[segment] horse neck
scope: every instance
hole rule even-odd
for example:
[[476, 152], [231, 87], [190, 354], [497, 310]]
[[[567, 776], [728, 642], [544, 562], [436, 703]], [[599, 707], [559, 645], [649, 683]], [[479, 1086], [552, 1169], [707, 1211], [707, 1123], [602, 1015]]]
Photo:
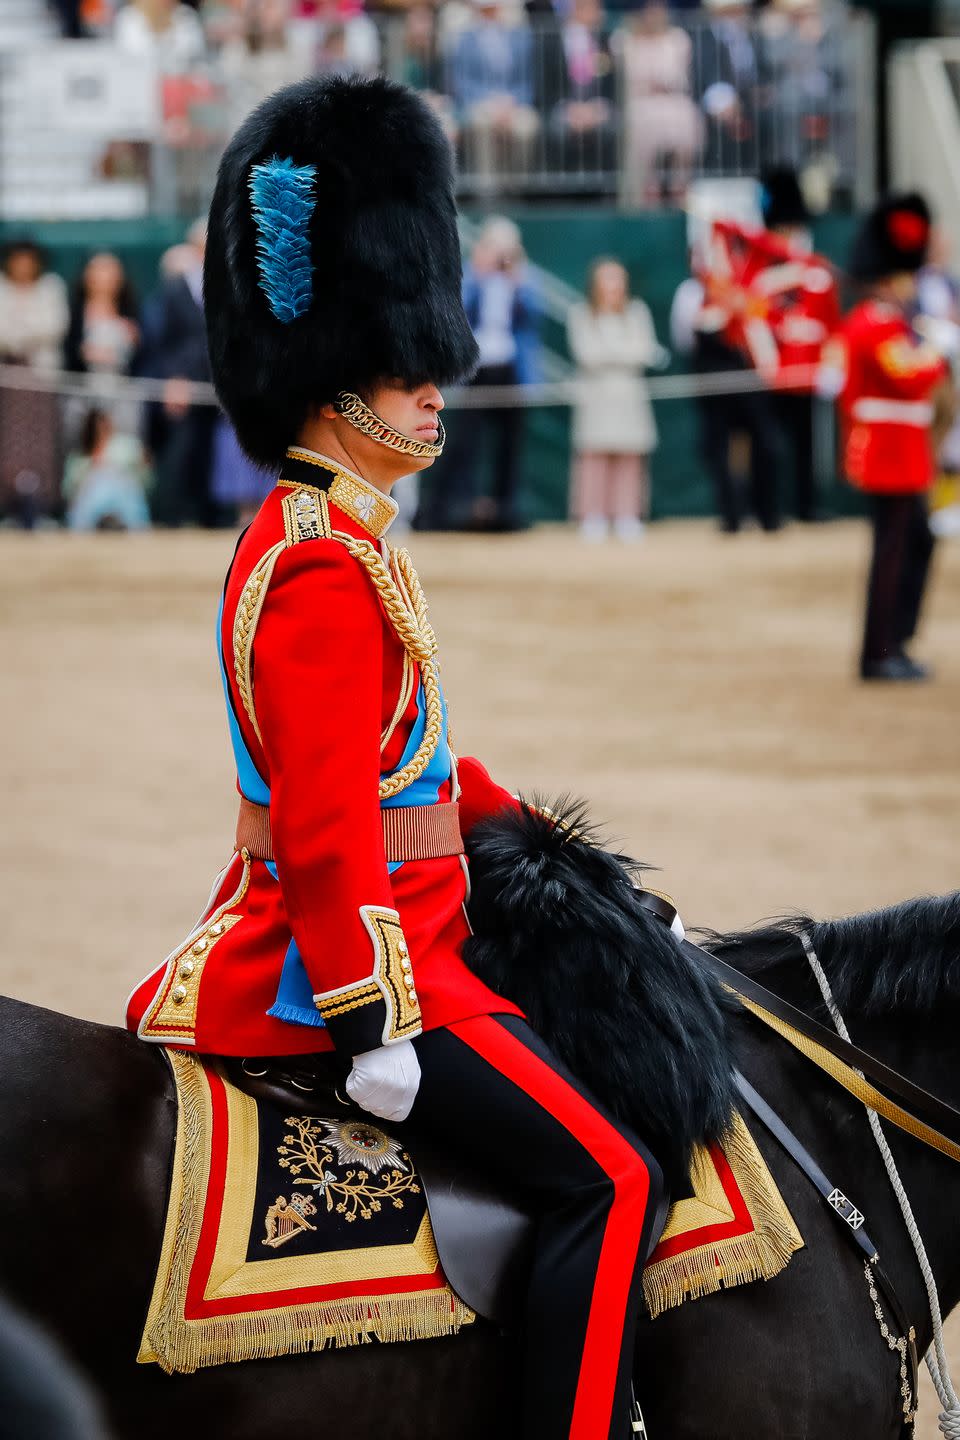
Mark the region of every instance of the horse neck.
[[[960, 1247], [957, 1243], [957, 1216], [960, 1211], [960, 1165], [889, 1123], [882, 1125], [934, 1271], [944, 1315], [960, 1301]], [[868, 1016], [849, 1006], [843, 1013], [853, 1042], [947, 1103], [960, 1109], [960, 1069], [956, 1057], [956, 1026], [946, 1023], [945, 1017], [903, 1013], [879, 1018]]]

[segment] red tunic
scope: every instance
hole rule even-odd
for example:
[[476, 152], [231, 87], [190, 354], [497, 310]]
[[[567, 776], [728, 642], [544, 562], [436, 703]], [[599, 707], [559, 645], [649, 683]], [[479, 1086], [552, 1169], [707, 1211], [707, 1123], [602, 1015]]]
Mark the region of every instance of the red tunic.
[[352, 1053], [482, 1014], [520, 1012], [481, 983], [465, 966], [458, 952], [468, 932], [466, 860], [456, 854], [387, 866], [381, 806], [442, 803], [458, 799], [463, 834], [480, 818], [517, 803], [474, 759], [455, 761], [447, 745], [445, 707], [440, 741], [424, 772], [389, 799], [381, 799], [382, 786], [416, 753], [429, 719], [424, 666], [412, 660], [366, 568], [343, 541], [367, 541], [412, 616], [411, 596], [385, 546], [375, 544], [396, 508], [352, 473], [341, 471], [327, 498], [321, 487], [334, 476], [312, 462], [320, 488], [282, 483], [267, 499], [239, 544], [225, 584], [220, 639], [240, 792], [256, 804], [270, 804], [274, 864], [235, 853], [218, 880], [199, 924], [169, 958], [141, 982], [128, 1002], [127, 1023], [145, 1039], [227, 1055], [281, 1055], [336, 1048]]
[[846, 430], [844, 456], [845, 475], [852, 484], [872, 494], [919, 493], [929, 488], [936, 472], [930, 433], [933, 416], [931, 397], [948, 372], [946, 362], [931, 346], [920, 341], [899, 308], [877, 300], [867, 300], [851, 311], [838, 332], [836, 363], [843, 365], [845, 380], [839, 403]]
[[824, 347], [839, 325], [840, 315], [836, 282], [829, 264], [819, 256], [789, 250], [783, 260], [770, 266], [759, 278], [759, 283], [771, 300], [770, 323], [777, 349], [778, 369], [774, 381], [775, 387], [797, 393], [813, 393], [818, 369]]
[[[749, 228], [731, 221], [719, 220], [712, 224], [709, 271], [704, 277], [704, 313], [710, 329], [722, 334], [725, 343], [741, 352], [774, 387], [812, 393], [823, 347], [840, 321], [837, 291], [832, 269], [820, 256], [799, 251], [784, 238], [770, 231]], [[807, 379], [797, 384], [797, 367], [807, 369]]]

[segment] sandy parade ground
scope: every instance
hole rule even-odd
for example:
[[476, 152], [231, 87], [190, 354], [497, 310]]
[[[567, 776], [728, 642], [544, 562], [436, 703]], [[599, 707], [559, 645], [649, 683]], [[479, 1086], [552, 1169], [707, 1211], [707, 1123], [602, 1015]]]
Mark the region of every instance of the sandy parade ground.
[[[662, 869], [656, 884], [676, 895], [687, 923], [731, 928], [792, 909], [827, 917], [956, 886], [960, 776], [960, 545], [941, 545], [918, 655], [937, 666], [935, 684], [899, 688], [862, 686], [853, 679], [867, 541], [866, 527], [848, 523], [725, 539], [701, 523], [657, 525], [639, 547], [590, 547], [558, 528], [507, 538], [415, 536], [410, 539], [438, 631], [456, 750], [479, 755], [509, 787], [585, 796], [614, 839]], [[0, 626], [4, 672], [0, 791], [3, 795], [0, 988], [8, 994], [100, 1021], [120, 1023], [126, 994], [188, 931], [231, 847], [236, 799], [212, 637], [216, 602], [235, 538], [229, 533], [79, 536], [0, 534]], [[934, 1406], [928, 1394], [919, 1437], [936, 1434]]]

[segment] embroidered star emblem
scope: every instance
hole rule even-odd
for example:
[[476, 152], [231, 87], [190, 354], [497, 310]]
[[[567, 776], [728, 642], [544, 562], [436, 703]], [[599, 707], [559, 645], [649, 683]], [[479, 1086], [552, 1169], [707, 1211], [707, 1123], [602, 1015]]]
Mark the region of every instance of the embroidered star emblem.
[[360, 494], [355, 497], [354, 504], [356, 510], [361, 519], [365, 521], [369, 521], [375, 506], [375, 497], [367, 494]]

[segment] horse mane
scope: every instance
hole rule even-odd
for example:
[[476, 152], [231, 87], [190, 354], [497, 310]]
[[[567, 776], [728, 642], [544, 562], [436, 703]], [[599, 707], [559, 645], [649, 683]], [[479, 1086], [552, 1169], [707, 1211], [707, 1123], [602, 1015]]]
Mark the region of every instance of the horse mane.
[[815, 921], [805, 917], [789, 917], [753, 931], [707, 937], [706, 944], [746, 972], [758, 977], [789, 959], [796, 961], [799, 935], [805, 933], [826, 971], [838, 1005], [878, 1017], [897, 1012], [931, 1017], [945, 1001], [960, 1000], [960, 890], [947, 895], [907, 900], [887, 907], [835, 920]]

